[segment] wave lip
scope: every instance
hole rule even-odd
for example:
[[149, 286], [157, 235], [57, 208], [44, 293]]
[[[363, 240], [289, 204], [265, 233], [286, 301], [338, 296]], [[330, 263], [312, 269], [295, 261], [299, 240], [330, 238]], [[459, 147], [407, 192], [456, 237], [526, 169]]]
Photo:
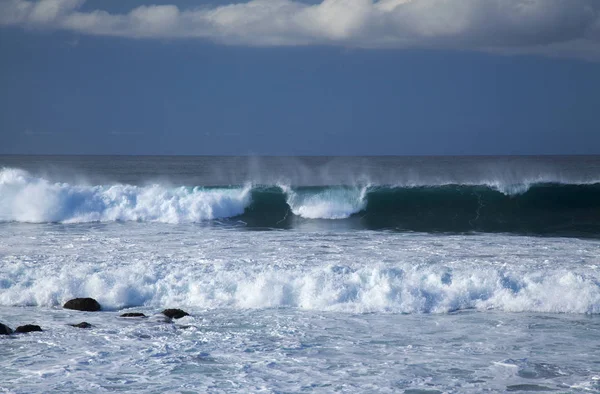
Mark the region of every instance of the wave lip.
[[365, 209], [367, 187], [357, 188], [341, 187], [319, 188], [306, 188], [299, 190], [295, 190], [289, 187], [282, 187], [282, 189], [287, 196], [287, 203], [293, 214], [303, 218], [312, 219], [345, 219]]

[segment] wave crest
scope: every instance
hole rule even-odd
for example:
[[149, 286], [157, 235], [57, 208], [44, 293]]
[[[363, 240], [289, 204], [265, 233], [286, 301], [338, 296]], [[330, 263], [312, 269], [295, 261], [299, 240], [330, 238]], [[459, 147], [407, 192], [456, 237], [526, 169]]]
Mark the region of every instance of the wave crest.
[[365, 200], [367, 189], [366, 187], [358, 188], [336, 187], [318, 190], [304, 189], [301, 191], [295, 191], [289, 187], [281, 187], [287, 196], [287, 203], [294, 214], [301, 217], [309, 219], [345, 219], [365, 209], [367, 201]]
[[88, 186], [52, 183], [42, 178], [33, 177], [21, 170], [7, 169], [0, 171], [0, 221], [11, 221], [35, 223], [52, 222], [76, 223], [80, 222], [129, 221], [145, 221], [170, 223], [197, 222], [241, 215], [250, 202], [250, 187], [227, 189], [211, 189], [179, 187], [170, 189], [160, 185], [154, 185], [143, 187], [121, 184]]
[[18, 169], [5, 169], [0, 171], [0, 222], [61, 222], [65, 223], [127, 221], [177, 223], [196, 223], [218, 219], [236, 218], [228, 224], [259, 228], [293, 228], [301, 226], [312, 220], [317, 227], [328, 228], [343, 226], [356, 229], [432, 232], [498, 232], [547, 235], [600, 237], [600, 183], [568, 184], [551, 183], [511, 184], [491, 183], [483, 185], [466, 184], [393, 186], [387, 185], [359, 186], [322, 186], [254, 185], [222, 187], [169, 187], [164, 185], [136, 186], [124, 184], [100, 185], [73, 185], [66, 183], [54, 183]]

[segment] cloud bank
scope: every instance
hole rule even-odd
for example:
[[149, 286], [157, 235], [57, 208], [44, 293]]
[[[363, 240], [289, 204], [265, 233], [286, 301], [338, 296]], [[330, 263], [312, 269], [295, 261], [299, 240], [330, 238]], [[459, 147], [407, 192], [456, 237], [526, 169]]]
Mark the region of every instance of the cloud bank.
[[534, 53], [555, 56], [570, 56], [600, 61], [600, 0], [325, 0], [315, 5], [292, 0], [259, 0], [215, 6], [201, 6], [189, 9], [181, 9], [175, 5], [143, 5], [123, 14], [110, 13], [104, 10], [86, 10], [82, 7], [85, 0], [0, 0], [0, 25], [39, 29], [61, 29], [89, 35], [112, 36], [132, 38], [198, 38], [226, 44], [257, 46], [333, 45], [356, 48], [435, 48], [486, 51], [504, 53]]

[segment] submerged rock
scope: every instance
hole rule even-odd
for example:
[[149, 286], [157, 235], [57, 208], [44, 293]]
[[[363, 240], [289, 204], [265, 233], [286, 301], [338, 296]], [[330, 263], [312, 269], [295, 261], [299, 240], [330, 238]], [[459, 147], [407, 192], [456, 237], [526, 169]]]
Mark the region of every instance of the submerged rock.
[[163, 314], [168, 317], [174, 319], [179, 319], [185, 316], [189, 316], [190, 315], [186, 312], [180, 309], [166, 309], [162, 311], [162, 315]]
[[88, 311], [92, 312], [101, 310], [101, 306], [95, 299], [91, 298], [76, 298], [66, 302], [62, 308], [83, 311]]
[[129, 313], [124, 313], [119, 316], [121, 317], [128, 318], [145, 317], [147, 316], [143, 313], [135, 312], [127, 312]]
[[16, 328], [15, 333], [27, 333], [31, 332], [42, 331], [41, 327], [37, 325], [28, 324], [26, 325], [20, 326]]
[[81, 328], [90, 328], [93, 326], [90, 323], [86, 322], [80, 322], [82, 323], [75, 324], [71, 324], [72, 327]]
[[157, 323], [172, 323], [172, 319], [169, 317], [168, 317], [161, 313], [159, 313], [149, 317], [149, 321], [150, 320]]
[[0, 324], [0, 335], [9, 335], [13, 333], [13, 330], [9, 327], [1, 323]]

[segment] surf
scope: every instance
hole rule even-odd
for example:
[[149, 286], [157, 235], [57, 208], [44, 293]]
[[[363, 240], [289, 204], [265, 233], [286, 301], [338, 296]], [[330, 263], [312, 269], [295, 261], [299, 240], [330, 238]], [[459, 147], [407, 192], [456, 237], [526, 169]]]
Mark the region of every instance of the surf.
[[216, 220], [221, 223], [252, 228], [299, 228], [309, 222], [324, 229], [331, 228], [332, 223], [354, 229], [457, 233], [488, 232], [595, 237], [600, 236], [600, 183], [565, 183], [547, 182], [512, 184], [489, 183], [480, 184], [388, 185], [348, 185], [296, 186], [283, 184], [265, 185], [249, 183], [242, 185], [220, 186], [172, 186], [157, 183], [142, 186], [116, 183], [93, 185], [54, 182], [19, 169], [4, 169], [0, 171], [0, 222], [47, 223], [133, 222], [184, 223], [208, 223]]
[[11, 169], [0, 171], [0, 221], [35, 223], [57, 222], [62, 223], [78, 223], [128, 221], [174, 223], [195, 222], [225, 218], [241, 215], [249, 204], [249, 187], [208, 189], [199, 187], [179, 187], [171, 188], [156, 184], [142, 187], [122, 184], [94, 185], [73, 185], [66, 183], [53, 183], [43, 178], [34, 177], [21, 170]]

